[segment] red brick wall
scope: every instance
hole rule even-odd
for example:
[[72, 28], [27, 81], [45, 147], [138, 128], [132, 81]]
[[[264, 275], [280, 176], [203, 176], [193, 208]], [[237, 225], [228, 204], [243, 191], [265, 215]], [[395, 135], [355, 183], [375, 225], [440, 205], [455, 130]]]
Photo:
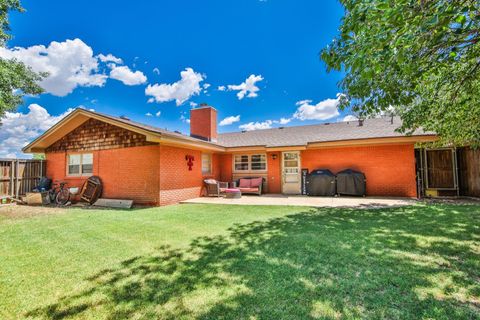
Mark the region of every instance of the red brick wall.
[[190, 109], [190, 134], [193, 136], [215, 141], [217, 140], [217, 112], [215, 108], [209, 107], [204, 107], [196, 109]]
[[220, 176], [220, 180], [226, 182], [231, 182], [232, 180], [233, 175], [232, 173], [233, 169], [232, 156], [231, 154], [222, 154], [220, 155], [219, 156], [219, 162]]
[[159, 145], [152, 146], [103, 150], [98, 152], [98, 174], [101, 178], [104, 186], [103, 197], [108, 198], [133, 199], [136, 203], [151, 204], [157, 204], [159, 201], [159, 168], [158, 164], [159, 160]]
[[[159, 201], [159, 145], [154, 146], [148, 146], [114, 149], [93, 151], [93, 175], [98, 175], [102, 179], [103, 185], [103, 192], [102, 197], [107, 198], [133, 199], [135, 203], [152, 204], [157, 204]], [[81, 187], [88, 177], [70, 177], [66, 176], [66, 168], [67, 152], [46, 153], [47, 167], [47, 176], [55, 180], [64, 180], [68, 182], [68, 186], [73, 187]]]
[[[207, 176], [203, 176], [201, 170], [201, 151], [165, 146], [155, 145], [92, 151], [94, 158], [93, 174], [101, 177], [104, 185], [103, 197], [132, 199], [137, 203], [165, 205], [200, 196], [203, 189], [203, 181]], [[327, 168], [335, 173], [346, 168], [350, 168], [364, 172], [367, 178], [367, 194], [373, 196], [416, 196], [414, 145], [397, 145], [333, 148], [302, 151], [302, 167], [311, 170], [318, 168]], [[46, 153], [47, 165], [47, 175], [54, 180], [66, 180], [70, 186], [82, 187], [85, 177], [66, 177], [66, 152]], [[268, 176], [267, 181], [267, 193], [281, 193], [281, 152], [267, 153]], [[222, 181], [232, 181], [232, 154], [213, 154], [212, 159], [212, 174], [208, 176]], [[192, 155], [195, 159], [192, 171], [188, 170], [185, 155]], [[278, 155], [274, 161], [272, 154]]]
[[[220, 174], [219, 155], [212, 155], [212, 174], [207, 176], [202, 176], [201, 163], [201, 151], [180, 148], [168, 146], [160, 146], [160, 205], [166, 205], [176, 203], [183, 200], [199, 197], [202, 193], [203, 189], [203, 180], [209, 177], [219, 179]], [[186, 154], [194, 156], [192, 171], [188, 170], [187, 162], [185, 159]]]
[[[154, 204], [165, 205], [200, 196], [203, 190], [203, 180], [210, 177], [220, 179], [220, 169], [221, 155], [212, 154], [212, 174], [204, 176], [201, 171], [201, 151], [165, 146], [146, 146], [138, 147], [93, 151], [94, 161], [93, 174], [101, 177], [104, 188], [102, 197], [131, 199], [140, 204]], [[55, 180], [66, 180], [69, 187], [82, 186], [87, 177], [66, 177], [66, 161], [67, 153], [63, 152], [56, 153], [47, 153], [47, 175]], [[189, 171], [185, 157], [187, 155], [193, 155], [195, 159], [193, 163], [192, 171]]]
[[319, 168], [324, 168], [329, 169], [334, 173], [349, 168], [360, 171], [365, 173], [367, 180], [367, 196], [393, 196], [416, 197], [416, 191], [414, 147], [413, 143], [407, 145], [395, 145], [373, 146], [334, 148], [302, 151], [301, 157], [302, 163], [302, 168], [308, 168], [310, 171]]

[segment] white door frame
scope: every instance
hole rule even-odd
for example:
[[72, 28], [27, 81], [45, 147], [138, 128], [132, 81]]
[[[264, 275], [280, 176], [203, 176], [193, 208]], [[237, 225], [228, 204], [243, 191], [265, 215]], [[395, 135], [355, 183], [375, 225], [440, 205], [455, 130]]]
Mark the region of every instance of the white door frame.
[[[282, 174], [281, 183], [281, 189], [283, 194], [301, 194], [301, 155], [300, 151], [283, 151], [281, 158], [281, 176]], [[296, 182], [286, 182], [287, 178], [287, 174], [285, 171], [285, 155], [290, 153], [297, 154], [298, 158], [297, 175], [298, 178]], [[290, 173], [290, 179], [294, 174]], [[291, 167], [292, 169], [295, 167]]]

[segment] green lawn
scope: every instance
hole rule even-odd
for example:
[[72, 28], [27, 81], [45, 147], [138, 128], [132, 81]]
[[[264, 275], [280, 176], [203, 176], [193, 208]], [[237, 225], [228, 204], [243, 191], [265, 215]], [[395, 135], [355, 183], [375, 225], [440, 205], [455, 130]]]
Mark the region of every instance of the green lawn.
[[0, 319], [22, 318], [175, 319], [339, 319], [480, 319], [480, 205], [419, 205], [402, 208], [358, 210], [348, 209], [317, 209], [297, 207], [259, 207], [199, 205], [179, 205], [170, 207], [128, 210], [87, 210], [73, 209], [63, 213], [24, 218], [0, 217]]

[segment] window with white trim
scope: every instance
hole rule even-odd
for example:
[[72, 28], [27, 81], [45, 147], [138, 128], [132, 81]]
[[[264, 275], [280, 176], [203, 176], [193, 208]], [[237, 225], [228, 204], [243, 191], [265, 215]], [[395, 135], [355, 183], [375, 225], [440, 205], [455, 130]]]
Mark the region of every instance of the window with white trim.
[[267, 162], [266, 159], [266, 154], [253, 154], [249, 155], [234, 155], [234, 171], [242, 172], [243, 171], [266, 171]]
[[93, 153], [85, 153], [83, 154], [69, 154], [67, 158], [67, 175], [72, 176], [88, 176], [93, 174]]
[[254, 171], [262, 171], [266, 170], [266, 155], [264, 154], [258, 154], [254, 155], [251, 155], [251, 170]]
[[212, 155], [210, 154], [202, 154], [202, 174], [205, 175], [211, 174], [212, 170]]
[[249, 167], [249, 156], [247, 155], [235, 155], [234, 162], [235, 160], [234, 167], [235, 171], [248, 171]]

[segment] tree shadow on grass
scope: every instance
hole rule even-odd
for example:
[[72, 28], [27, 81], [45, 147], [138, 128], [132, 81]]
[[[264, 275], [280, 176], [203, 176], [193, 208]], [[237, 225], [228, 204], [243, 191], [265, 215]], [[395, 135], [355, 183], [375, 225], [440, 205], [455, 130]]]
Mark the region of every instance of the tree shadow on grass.
[[227, 235], [197, 238], [185, 249], [173, 249], [166, 246], [147, 256], [140, 256], [124, 261], [116, 268], [103, 270], [87, 280], [88, 288], [83, 291], [61, 298], [54, 304], [30, 311], [26, 316], [59, 319], [72, 317], [91, 318], [96, 317], [113, 319], [130, 318], [149, 318], [172, 319], [185, 318], [208, 319], [304, 319], [373, 318], [406, 319], [430, 318], [441, 319], [479, 319], [480, 269], [478, 207], [460, 210], [446, 206], [412, 207], [375, 210], [325, 209], [312, 209], [301, 213], [267, 221], [233, 226]]

